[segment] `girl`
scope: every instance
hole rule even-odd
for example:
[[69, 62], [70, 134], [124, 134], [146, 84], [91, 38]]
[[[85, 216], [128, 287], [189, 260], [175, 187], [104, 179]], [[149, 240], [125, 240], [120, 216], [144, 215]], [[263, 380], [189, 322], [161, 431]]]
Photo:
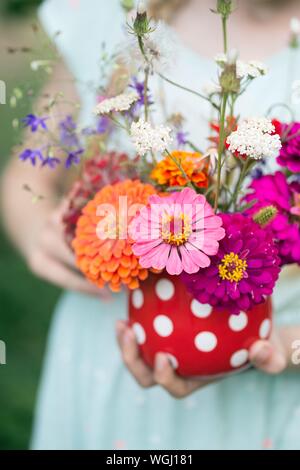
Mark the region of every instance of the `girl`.
[[[33, 449], [259, 449], [300, 449], [300, 375], [291, 358], [293, 341], [300, 338], [299, 317], [299, 280], [294, 273], [283, 273], [275, 295], [276, 324], [271, 341], [259, 341], [249, 350], [254, 369], [210, 384], [202, 381], [182, 379], [176, 375], [164, 354], [157, 354], [154, 372], [150, 370], [139, 357], [133, 332], [126, 326], [126, 292], [109, 299], [109, 293], [97, 290], [86, 282], [76, 270], [73, 255], [63, 241], [61, 222], [62, 207], [56, 208], [55, 199], [59, 183], [57, 172], [34, 172], [14, 159], [4, 177], [3, 196], [7, 227], [31, 268], [36, 274], [67, 289], [57, 307], [51, 331], [36, 415], [32, 444]], [[97, 61], [101, 42], [106, 41], [109, 51], [122, 41], [124, 16], [120, 0], [88, 0], [84, 2], [65, 0], [47, 0], [41, 8], [41, 20], [51, 36], [58, 30], [63, 31], [56, 40], [70, 72], [62, 65], [57, 68], [46, 91], [53, 95], [58, 80], [67, 102], [76, 99], [76, 93], [67, 78], [69, 72], [78, 82], [77, 91], [82, 102], [82, 124], [89, 121], [96, 97], [85, 88], [84, 83], [97, 80]], [[247, 97], [241, 100], [242, 114], [261, 115], [274, 102], [284, 101], [288, 81], [293, 78], [287, 74], [288, 51], [280, 49], [285, 40], [289, 18], [298, 14], [297, 2], [276, 2], [277, 9], [271, 7], [271, 1], [250, 2], [241, 1], [237, 12], [232, 17], [230, 26], [233, 31], [233, 41], [243, 51], [243, 58], [269, 59], [271, 71], [267, 77], [256, 81], [251, 88], [251, 102]], [[148, 2], [153, 14], [168, 19], [176, 45], [176, 66], [168, 74], [176, 81], [196, 89], [215, 75], [215, 65], [206, 58], [220, 51], [219, 19], [208, 11], [216, 5], [213, 1], [156, 0]], [[209, 108], [174, 87], [165, 87], [165, 104], [171, 111], [184, 109], [190, 134], [205, 141], [207, 130], [203, 124]], [[24, 180], [47, 198], [33, 210], [21, 191]], [[152, 78], [151, 92], [159, 94], [162, 84]], [[131, 374], [125, 368], [116, 342], [115, 325], [123, 359]], [[294, 69], [300, 78], [299, 59], [295, 59]]]

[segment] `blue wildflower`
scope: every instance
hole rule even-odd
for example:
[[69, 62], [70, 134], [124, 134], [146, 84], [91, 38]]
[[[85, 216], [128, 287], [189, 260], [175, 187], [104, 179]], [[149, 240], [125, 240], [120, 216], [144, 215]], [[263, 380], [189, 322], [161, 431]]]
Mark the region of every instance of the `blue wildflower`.
[[183, 131], [184, 130], [178, 130], [176, 134], [176, 138], [178, 147], [181, 147], [187, 144], [188, 140], [188, 133]]
[[84, 152], [83, 149], [80, 149], [75, 151], [69, 152], [65, 163], [65, 167], [68, 169], [73, 165], [79, 164], [80, 162], [80, 155]]
[[60, 163], [61, 162], [59, 158], [47, 156], [43, 161], [41, 166], [43, 167], [47, 166], [52, 169], [55, 169]]
[[76, 133], [77, 126], [72, 117], [72, 116], [68, 115], [66, 118], [59, 123], [60, 135], [60, 139], [61, 143], [65, 146], [70, 147], [78, 146], [79, 142], [78, 141], [78, 137]]
[[35, 166], [36, 164], [37, 159], [43, 162], [44, 159], [43, 158], [42, 152], [38, 149], [26, 149], [19, 155], [19, 159], [22, 161], [26, 161], [29, 160], [32, 165]]
[[35, 133], [38, 129], [40, 127], [45, 130], [47, 130], [47, 126], [45, 122], [48, 118], [49, 117], [39, 117], [33, 114], [29, 114], [24, 118], [22, 119], [22, 123], [23, 121], [25, 127], [31, 127], [31, 131]]
[[[135, 103], [133, 107], [134, 111], [144, 105], [145, 99], [145, 91], [144, 82], [139, 81], [136, 77], [133, 77], [132, 82], [129, 86], [131, 88], [136, 91], [139, 97], [137, 101]], [[148, 93], [149, 90], [147, 89], [147, 105], [149, 106], [153, 104], [152, 98], [150, 93]]]
[[96, 128], [97, 133], [99, 134], [103, 134], [107, 132], [110, 124], [110, 120], [108, 117], [104, 116], [102, 116], [98, 121]]

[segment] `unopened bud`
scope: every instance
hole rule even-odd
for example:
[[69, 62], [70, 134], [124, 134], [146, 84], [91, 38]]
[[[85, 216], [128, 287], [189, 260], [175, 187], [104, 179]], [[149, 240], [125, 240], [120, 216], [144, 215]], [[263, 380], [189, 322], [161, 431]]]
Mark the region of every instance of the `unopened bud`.
[[269, 224], [276, 216], [278, 212], [277, 208], [275, 206], [271, 205], [263, 208], [253, 215], [253, 220], [263, 228]]
[[136, 35], [140, 37], [141, 37], [149, 33], [150, 29], [149, 21], [147, 15], [147, 11], [144, 2], [139, 2], [137, 10], [137, 14], [133, 24], [133, 28]]
[[220, 85], [222, 89], [223, 92], [228, 93], [238, 93], [240, 90], [240, 79], [237, 77], [236, 64], [228, 65], [230, 64], [226, 65], [220, 77]]
[[231, 0], [217, 0], [217, 13], [219, 13], [222, 17], [227, 18], [229, 17], [233, 10], [233, 1]]

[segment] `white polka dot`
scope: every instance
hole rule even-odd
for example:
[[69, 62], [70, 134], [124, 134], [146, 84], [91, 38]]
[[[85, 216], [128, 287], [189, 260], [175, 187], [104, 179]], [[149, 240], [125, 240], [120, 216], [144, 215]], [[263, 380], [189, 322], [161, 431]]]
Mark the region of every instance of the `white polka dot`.
[[132, 296], [132, 302], [133, 306], [137, 309], [140, 309], [143, 305], [144, 301], [144, 297], [143, 293], [141, 289], [137, 289], [133, 291]]
[[164, 315], [158, 315], [154, 320], [153, 325], [155, 330], [158, 335], [163, 337], [167, 337], [171, 335], [174, 329], [173, 324], [170, 318]]
[[169, 300], [173, 297], [175, 289], [173, 284], [170, 280], [166, 279], [161, 279], [156, 283], [155, 290], [157, 295], [160, 299], [165, 301]]
[[193, 299], [191, 303], [191, 310], [194, 315], [199, 318], [204, 318], [208, 317], [211, 313], [212, 311], [212, 307], [208, 304], [203, 304], [198, 301], [199, 300]]
[[174, 368], [172, 369], [177, 369], [178, 367], [178, 362], [177, 358], [173, 355], [169, 353], [167, 353], [167, 355], [172, 367]]
[[270, 332], [271, 328], [271, 322], [269, 319], [265, 319], [261, 324], [259, 330], [259, 335], [261, 339], [263, 339], [267, 338]]
[[136, 338], [138, 344], [141, 345], [145, 343], [146, 337], [145, 331], [141, 324], [139, 323], [134, 323], [132, 327], [133, 330], [135, 334]]
[[247, 326], [248, 322], [248, 317], [246, 313], [242, 312], [241, 311], [238, 315], [232, 314], [229, 318], [229, 325], [230, 329], [236, 332], [238, 332], [242, 330]]
[[240, 367], [241, 366], [247, 362], [248, 358], [248, 351], [245, 349], [244, 349], [236, 351], [231, 357], [230, 360], [230, 365], [234, 368]]
[[197, 349], [203, 352], [209, 352], [213, 350], [217, 345], [217, 338], [214, 333], [205, 331], [198, 334], [195, 338], [195, 345]]

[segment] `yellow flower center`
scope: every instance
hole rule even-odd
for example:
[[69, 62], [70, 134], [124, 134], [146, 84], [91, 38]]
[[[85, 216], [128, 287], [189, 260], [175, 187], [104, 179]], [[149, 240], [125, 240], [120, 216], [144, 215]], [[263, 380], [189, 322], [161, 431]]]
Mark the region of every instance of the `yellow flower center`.
[[247, 264], [246, 260], [240, 259], [237, 254], [231, 252], [225, 255], [222, 260], [218, 267], [219, 271], [219, 275], [222, 280], [227, 280], [231, 282], [238, 282], [242, 279], [247, 268]]
[[179, 246], [187, 242], [192, 232], [191, 224], [190, 219], [186, 214], [182, 213], [180, 215], [175, 217], [167, 214], [162, 216], [162, 221], [161, 236], [164, 242], [173, 245]]

